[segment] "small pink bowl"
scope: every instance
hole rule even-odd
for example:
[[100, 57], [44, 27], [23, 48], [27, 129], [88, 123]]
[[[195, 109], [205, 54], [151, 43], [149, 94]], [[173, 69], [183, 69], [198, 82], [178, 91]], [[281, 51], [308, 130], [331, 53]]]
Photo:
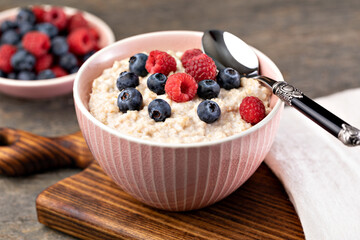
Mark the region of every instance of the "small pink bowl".
[[[73, 88], [73, 84], [76, 74], [76, 73], [61, 77], [47, 80], [26, 81], [14, 80], [0, 77], [0, 92], [12, 96], [30, 99], [37, 99], [48, 98], [63, 95], [71, 92]], [[61, 6], [64, 10], [67, 15], [73, 14], [79, 11], [81, 11], [88, 22], [92, 26], [98, 30], [100, 38], [99, 46], [102, 48], [114, 42], [115, 38], [114, 34], [111, 29], [104, 21], [93, 15], [84, 11], [73, 8]], [[0, 13], [0, 23], [8, 19], [14, 19], [20, 8], [13, 8]], [[41, 5], [45, 8], [49, 8], [52, 6], [46, 5]]]
[[[92, 81], [101, 74], [104, 69], [111, 67], [114, 61], [129, 57], [136, 53], [145, 51], [149, 53], [153, 49], [183, 51], [192, 48], [201, 48], [201, 42], [202, 32], [182, 31], [166, 31], [139, 35], [119, 41], [103, 49], [92, 56], [80, 69], [76, 77], [73, 91], [78, 121], [83, 134], [93, 155], [107, 174], [125, 191], [144, 203], [157, 208], [175, 211], [181, 211], [197, 209], [210, 205], [228, 196], [246, 181], [257, 169], [270, 149], [278, 126], [283, 104], [276, 96], [272, 96], [271, 103], [272, 110], [260, 123], [241, 133], [216, 141], [186, 144], [157, 143], [127, 136], [103, 124], [94, 118], [88, 111], [89, 94], [91, 93]], [[259, 51], [255, 50], [260, 60], [261, 73], [282, 82], [283, 78], [279, 70], [271, 60]]]

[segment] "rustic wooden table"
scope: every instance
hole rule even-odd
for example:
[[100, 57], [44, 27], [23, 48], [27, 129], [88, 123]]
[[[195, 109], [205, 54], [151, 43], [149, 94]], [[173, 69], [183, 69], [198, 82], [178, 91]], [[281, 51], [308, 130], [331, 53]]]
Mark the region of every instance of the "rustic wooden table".
[[[287, 81], [295, 85], [311, 97], [319, 97], [345, 89], [360, 87], [358, 62], [360, 62], [360, 2], [356, 0], [318, 0], [314, 1], [266, 0], [241, 1], [235, 0], [211, 1], [202, 0], [196, 1], [189, 0], [179, 1], [153, 0], [110, 0], [106, 1], [92, 0], [75, 1], [71, 0], [63, 0], [61, 4], [85, 10], [95, 14], [106, 21], [113, 29], [118, 39], [146, 32], [165, 30], [205, 30], [211, 28], [224, 29], [234, 33], [269, 56], [278, 65]], [[0, 176], [0, 239], [70, 239], [69, 236], [45, 227], [37, 222], [35, 210], [35, 197], [45, 188], [62, 179], [81, 171], [68, 169], [46, 173], [24, 178], [11, 178]], [[31, 101], [0, 95], [0, 126], [12, 127], [47, 136], [56, 136], [70, 133], [78, 130], [73, 103], [71, 95], [48, 100]], [[0, 11], [25, 4], [52, 3], [44, 1], [2, 0], [0, 4]], [[263, 163], [261, 168], [273, 181], [276, 189], [281, 185]]]

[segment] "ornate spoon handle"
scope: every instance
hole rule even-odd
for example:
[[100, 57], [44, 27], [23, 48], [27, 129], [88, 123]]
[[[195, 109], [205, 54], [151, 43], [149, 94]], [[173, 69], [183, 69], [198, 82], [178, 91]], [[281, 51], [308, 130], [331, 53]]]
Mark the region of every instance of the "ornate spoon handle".
[[360, 130], [352, 126], [312, 100], [305, 95], [295, 87], [285, 82], [279, 82], [264, 76], [254, 77], [267, 85], [272, 88], [273, 93], [277, 96], [288, 105], [293, 107], [305, 115], [320, 126], [336, 137], [347, 146], [355, 146], [360, 145]]

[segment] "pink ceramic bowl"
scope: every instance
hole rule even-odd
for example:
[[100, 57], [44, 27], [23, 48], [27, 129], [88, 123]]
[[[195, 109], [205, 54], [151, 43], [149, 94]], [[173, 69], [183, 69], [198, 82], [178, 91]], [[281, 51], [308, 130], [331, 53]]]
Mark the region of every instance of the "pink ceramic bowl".
[[[0, 77], [0, 92], [12, 96], [31, 99], [35, 99], [48, 98], [63, 95], [71, 92], [73, 88], [73, 84], [76, 74], [76, 73], [53, 79], [30, 81], [22, 81], [9, 79]], [[81, 11], [88, 22], [92, 26], [98, 30], [100, 38], [99, 43], [99, 47], [104, 47], [114, 42], [115, 38], [114, 34], [111, 29], [104, 21], [93, 15], [84, 11], [73, 8], [67, 7], [62, 7], [67, 15], [76, 13], [77, 11]], [[18, 12], [20, 8], [13, 8], [0, 13], [0, 23], [8, 19], [14, 19]], [[46, 5], [42, 5], [46, 8], [50, 8], [52, 6]]]
[[[260, 123], [241, 133], [220, 140], [202, 143], [180, 144], [157, 143], [128, 136], [114, 130], [95, 119], [88, 111], [88, 102], [93, 80], [100, 75], [105, 68], [111, 67], [114, 61], [129, 57], [136, 53], [145, 51], [149, 52], [154, 49], [184, 51], [191, 48], [201, 48], [201, 42], [202, 32], [182, 31], [168, 31], [144, 34], [128, 38], [117, 42], [103, 49], [92, 56], [80, 69], [76, 77], [74, 85], [74, 97], [78, 121], [83, 134], [93, 155], [106, 173], [125, 191], [144, 203], [157, 208], [176, 211], [181, 211], [201, 208], [212, 204], [224, 198], [233, 192], [251, 176], [259, 166], [272, 145], [278, 126], [283, 104], [276, 96], [272, 96], [271, 105], [273, 109]], [[283, 78], [279, 70], [271, 60], [259, 51], [255, 50], [260, 60], [261, 73], [270, 77], [281, 81]]]

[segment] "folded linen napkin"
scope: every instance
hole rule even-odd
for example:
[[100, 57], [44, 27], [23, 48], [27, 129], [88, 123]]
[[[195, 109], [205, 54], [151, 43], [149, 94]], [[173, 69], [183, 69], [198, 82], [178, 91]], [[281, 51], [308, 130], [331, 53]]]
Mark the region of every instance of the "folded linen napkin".
[[[320, 127], [297, 111], [291, 108], [285, 108], [279, 130], [271, 149], [266, 158], [265, 162], [282, 182], [299, 216], [306, 239], [313, 240], [352, 240], [360, 239], [360, 146], [354, 147], [347, 147]], [[341, 92], [330, 96], [314, 100], [350, 124], [358, 128], [360, 127], [360, 88]]]

